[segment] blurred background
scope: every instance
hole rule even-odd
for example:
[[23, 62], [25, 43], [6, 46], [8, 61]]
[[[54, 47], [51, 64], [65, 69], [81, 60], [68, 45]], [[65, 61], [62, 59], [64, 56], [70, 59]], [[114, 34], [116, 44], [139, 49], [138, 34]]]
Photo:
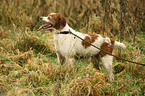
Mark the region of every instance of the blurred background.
[[18, 28], [23, 28], [27, 27], [33, 30], [39, 26], [39, 17], [42, 16], [46, 16], [50, 13], [54, 12], [63, 14], [66, 18], [68, 23], [74, 28], [79, 30], [80, 29], [85, 29], [82, 31], [88, 32], [92, 32], [101, 33], [105, 34], [106, 33], [114, 35], [119, 35], [120, 33], [121, 38], [123, 38], [137, 34], [142, 32], [145, 31], [145, 1], [143, 0], [1, 0], [0, 3], [1, 8], [0, 11], [0, 24], [3, 26], [10, 27], [15, 26]]

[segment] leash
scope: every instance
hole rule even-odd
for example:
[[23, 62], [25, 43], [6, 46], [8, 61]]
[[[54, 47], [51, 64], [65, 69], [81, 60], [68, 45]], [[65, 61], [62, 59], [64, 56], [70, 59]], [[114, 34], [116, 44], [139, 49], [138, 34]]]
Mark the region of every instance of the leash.
[[69, 30], [70, 31], [65, 32], [67, 31], [64, 32], [69, 33], [82, 40], [83, 41], [84, 41], [89, 44], [95, 48], [96, 48], [112, 56], [120, 59], [128, 62], [140, 65], [145, 66], [145, 64], [132, 61], [119, 57], [109, 53], [103, 50], [92, 44], [86, 41], [80, 37], [73, 33]]

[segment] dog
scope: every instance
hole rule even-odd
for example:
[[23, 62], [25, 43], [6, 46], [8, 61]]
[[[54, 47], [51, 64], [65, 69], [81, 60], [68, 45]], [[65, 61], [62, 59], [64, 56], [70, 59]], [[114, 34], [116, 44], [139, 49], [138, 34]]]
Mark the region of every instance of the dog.
[[[111, 82], [114, 78], [114, 75], [112, 71], [112, 68], [113, 56], [109, 55], [108, 54], [104, 52], [105, 51], [109, 53], [112, 54], [113, 54], [113, 50], [115, 46], [124, 48], [126, 47], [124, 44], [109, 38], [99, 34], [94, 34], [90, 35], [81, 33], [76, 31], [73, 29], [68, 25], [64, 16], [58, 13], [52, 13], [45, 17], [40, 17], [40, 19], [48, 24], [41, 25], [40, 28], [36, 30], [38, 31], [41, 29], [53, 29], [54, 44], [55, 46], [56, 54], [58, 59], [58, 63], [60, 64], [64, 64], [65, 62], [70, 65], [74, 64], [75, 60], [75, 56], [76, 54], [80, 56], [91, 57], [91, 60], [93, 64], [96, 69], [100, 70], [99, 63], [100, 60], [106, 69], [109, 76]], [[75, 34], [85, 40], [85, 41], [81, 40], [70, 33], [71, 31], [74, 35]], [[95, 48], [89, 44], [90, 43], [96, 46], [104, 51], [99, 51], [101, 50]], [[87, 42], [85, 42], [86, 40]], [[88, 41], [89, 43], [87, 43]]]

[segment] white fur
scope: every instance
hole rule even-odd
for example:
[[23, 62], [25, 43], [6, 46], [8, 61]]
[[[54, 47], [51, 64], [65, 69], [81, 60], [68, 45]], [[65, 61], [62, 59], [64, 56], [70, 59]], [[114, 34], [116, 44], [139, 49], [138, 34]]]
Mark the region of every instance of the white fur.
[[[76, 37], [71, 34], [54, 34], [54, 42], [56, 53], [58, 57], [58, 62], [60, 62], [60, 55], [63, 55], [65, 57], [66, 61], [69, 65], [72, 65], [73, 64], [75, 60], [74, 61], [74, 56], [77, 52], [79, 55], [86, 56], [92, 56], [99, 53], [101, 51], [97, 49], [92, 46], [88, 47], [89, 48], [84, 48], [84, 46], [82, 44], [82, 40], [78, 39], [80, 38], [74, 38]], [[110, 80], [111, 82], [114, 78], [114, 76], [112, 72], [112, 65], [113, 57], [109, 55], [104, 56], [106, 57], [101, 58], [101, 60], [103, 64], [107, 71], [110, 78]], [[97, 39], [93, 44], [98, 47], [100, 48], [103, 42], [108, 42], [110, 45], [111, 43], [110, 39], [106, 38], [104, 38], [100, 35], [98, 34], [99, 37]], [[89, 35], [85, 34], [84, 34], [77, 32], [70, 27], [69, 26], [67, 23], [66, 26], [60, 31], [69, 31], [69, 30], [78, 36], [84, 39], [86, 35], [87, 36]], [[54, 33], [57, 33], [57, 29], [56, 32]]]
[[[65, 27], [62, 29], [56, 29], [53, 31], [54, 35], [53, 38], [54, 36], [54, 43], [56, 52], [58, 59], [58, 63], [60, 63], [65, 59], [68, 64], [71, 65], [73, 64], [75, 60], [74, 57], [77, 53], [78, 54], [81, 56], [87, 56], [89, 57], [97, 54], [101, 51], [97, 49], [92, 46], [90, 46], [86, 48], [82, 45], [82, 40], [81, 40], [73, 35], [71, 34], [56, 34], [64, 31], [70, 31], [83, 39], [87, 36], [88, 36], [92, 39], [90, 36], [91, 35], [83, 34], [74, 30], [66, 23]], [[100, 58], [109, 75], [110, 79], [110, 81], [112, 81], [114, 77], [114, 76], [112, 72], [112, 67], [113, 57], [109, 55], [107, 55], [105, 56], [101, 58]], [[96, 40], [92, 44], [100, 48], [103, 43], [105, 42], [109, 44], [110, 46], [111, 44], [111, 42], [110, 38], [106, 37], [105, 38], [98, 34], [97, 34], [98, 36]], [[125, 48], [126, 46], [122, 43], [115, 41], [115, 44], [114, 45], [116, 46]], [[45, 17], [43, 18], [41, 19], [47, 22], [49, 22], [49, 21], [47, 17]], [[54, 14], [56, 13], [52, 13], [50, 14]]]
[[117, 41], [116, 40], [114, 45], [118, 47], [125, 48], [127, 47], [124, 45], [124, 44]]
[[114, 75], [112, 71], [112, 66], [113, 56], [107, 55], [101, 58], [101, 60], [103, 65], [106, 69], [109, 76], [111, 83], [114, 78]]
[[[83, 44], [82, 46], [82, 40], [78, 39], [80, 38], [74, 38], [76, 37], [71, 34], [54, 34], [54, 43], [56, 51], [59, 51], [63, 56], [67, 58], [74, 57], [75, 54], [77, 53], [83, 56], [87, 56], [85, 55], [91, 56], [99, 53], [101, 51], [97, 49], [92, 46], [87, 48], [84, 48]], [[86, 35], [87, 36], [88, 36], [87, 34], [83, 34], [79, 32], [77, 32], [70, 27], [69, 26], [67, 23], [66, 26], [60, 31], [69, 31], [69, 30], [78, 36], [84, 39]], [[97, 39], [93, 44], [98, 47], [100, 48], [101, 44], [103, 43], [105, 39], [100, 35], [98, 35], [99, 37]], [[56, 32], [54, 33], [57, 33], [57, 29]], [[60, 32], [59, 30], [58, 32]]]
[[42, 21], [49, 22], [48, 17], [39, 17], [42, 18]]

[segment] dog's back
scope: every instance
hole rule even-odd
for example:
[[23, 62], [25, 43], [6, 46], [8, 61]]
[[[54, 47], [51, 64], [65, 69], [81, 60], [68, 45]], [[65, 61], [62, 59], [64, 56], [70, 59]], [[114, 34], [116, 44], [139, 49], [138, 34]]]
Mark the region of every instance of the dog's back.
[[[115, 46], [121, 47], [125, 48], [126, 46], [124, 44], [109, 38], [98, 34], [89, 35], [80, 33], [81, 32], [77, 32], [70, 27], [66, 22], [65, 18], [60, 14], [56, 13], [51, 13], [53, 14], [49, 14], [48, 17], [41, 17], [42, 20], [46, 22], [49, 22], [49, 24], [42, 25], [38, 30], [43, 29], [41, 28], [48, 29], [54, 29], [53, 34], [54, 32], [54, 43], [56, 52], [58, 59], [58, 63], [63, 64], [65, 60], [69, 65], [72, 65], [74, 62], [75, 61], [74, 56], [77, 54], [85, 56], [90, 56], [92, 60], [91, 60], [94, 65], [95, 69], [99, 69], [99, 62], [100, 60], [108, 72], [110, 79], [110, 81], [112, 81], [114, 77], [112, 70], [112, 68], [113, 56], [111, 56], [106, 53], [107, 52], [111, 54], [113, 54], [114, 45]], [[74, 34], [75, 34], [85, 40], [85, 41], [83, 41], [73, 35], [68, 32], [70, 31]], [[90, 43], [105, 51], [103, 51], [99, 51], [101, 50], [95, 48], [89, 44]], [[87, 42], [85, 42], [86, 40]], [[88, 41], [89, 43], [87, 43]]]

